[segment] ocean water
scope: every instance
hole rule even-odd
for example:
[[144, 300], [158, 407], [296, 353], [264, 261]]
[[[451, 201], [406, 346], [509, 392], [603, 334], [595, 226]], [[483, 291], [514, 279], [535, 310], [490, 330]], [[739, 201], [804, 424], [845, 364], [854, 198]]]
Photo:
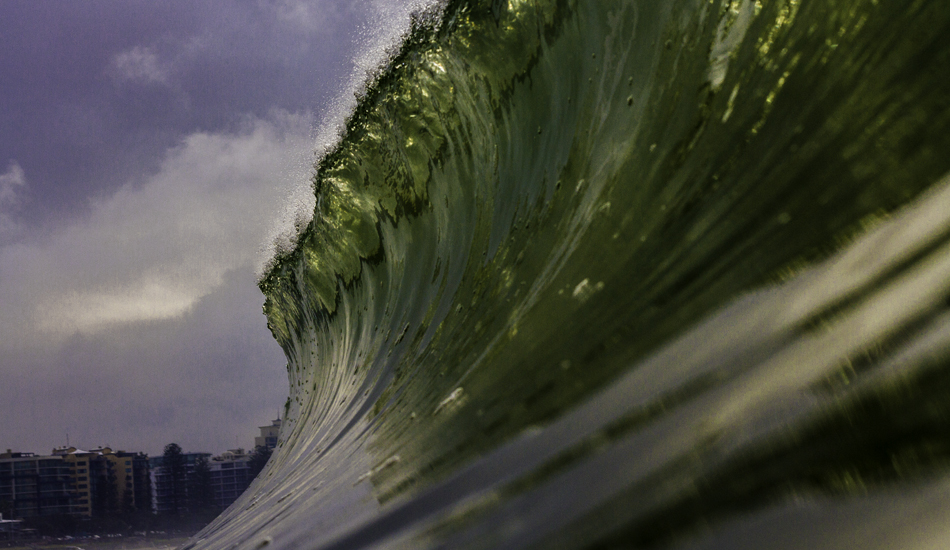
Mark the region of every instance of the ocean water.
[[261, 282], [268, 325], [287, 355], [290, 390], [278, 450], [246, 495], [185, 546], [191, 548], [947, 548], [950, 542], [950, 236], [950, 4], [931, 0], [451, 0], [418, 13], [399, 50], [383, 65], [346, 123], [346, 133], [319, 161], [314, 178], [315, 213], [295, 244], [273, 260]]

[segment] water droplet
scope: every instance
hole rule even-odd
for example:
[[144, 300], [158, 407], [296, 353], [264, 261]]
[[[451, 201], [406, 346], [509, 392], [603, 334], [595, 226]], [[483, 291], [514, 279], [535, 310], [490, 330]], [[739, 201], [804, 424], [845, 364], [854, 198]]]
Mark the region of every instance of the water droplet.
[[593, 285], [591, 284], [589, 279], [583, 279], [575, 288], [572, 294], [573, 298], [577, 299], [582, 303], [586, 301], [595, 293], [603, 289], [604, 287], [604, 282], [599, 282]]
[[459, 387], [452, 392], [446, 399], [439, 403], [433, 414], [438, 414], [442, 409], [451, 404], [459, 400], [463, 394], [463, 388]]

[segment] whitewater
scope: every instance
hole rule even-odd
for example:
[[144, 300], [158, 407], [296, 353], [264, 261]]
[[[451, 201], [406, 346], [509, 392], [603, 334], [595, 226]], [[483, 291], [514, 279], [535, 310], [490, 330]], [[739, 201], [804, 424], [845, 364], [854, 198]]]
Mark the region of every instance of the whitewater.
[[260, 279], [268, 327], [287, 355], [290, 389], [277, 451], [250, 490], [184, 548], [757, 548], [946, 548], [950, 518], [950, 175], [950, 4], [919, 0], [609, 0], [452, 0], [416, 11], [409, 31], [378, 67], [317, 159], [311, 190]]

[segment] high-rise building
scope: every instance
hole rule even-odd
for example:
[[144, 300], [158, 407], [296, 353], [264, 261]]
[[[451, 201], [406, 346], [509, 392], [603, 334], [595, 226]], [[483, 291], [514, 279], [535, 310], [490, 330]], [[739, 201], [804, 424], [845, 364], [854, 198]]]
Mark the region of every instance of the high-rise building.
[[23, 520], [12, 520], [4, 518], [4, 514], [0, 511], [0, 539], [13, 540]]
[[250, 456], [242, 449], [231, 449], [219, 456], [213, 457], [209, 463], [214, 494], [215, 505], [222, 509], [227, 508], [246, 490], [251, 481], [249, 464]]
[[187, 479], [193, 475], [197, 461], [202, 457], [207, 460], [211, 457], [211, 453], [182, 453], [185, 464], [185, 479], [179, 480], [182, 484], [180, 492], [177, 496], [179, 500], [176, 505], [175, 499], [174, 482], [171, 473], [164, 465], [164, 456], [151, 457], [149, 461], [151, 482], [152, 512], [160, 514], [173, 513], [177, 505], [179, 513], [187, 507]]
[[129, 510], [142, 508], [147, 509], [151, 507], [150, 491], [149, 466], [147, 454], [121, 451], [113, 451], [109, 448], [95, 449], [105, 461], [107, 478], [113, 480], [118, 502], [123, 510]]
[[86, 451], [72, 447], [64, 447], [53, 450], [53, 455], [60, 457], [69, 465], [72, 484], [72, 491], [76, 498], [73, 508], [73, 514], [88, 516], [119, 511], [128, 511], [150, 507], [148, 471], [148, 457], [143, 453], [136, 453], [121, 451], [113, 451], [109, 446]]
[[147, 454], [139, 452], [134, 454], [132, 458], [132, 477], [133, 505], [136, 510], [152, 510], [152, 487], [151, 483], [149, 458]]
[[78, 500], [73, 492], [70, 466], [59, 456], [38, 456], [28, 452], [14, 452], [8, 449], [6, 453], [0, 453], [0, 502], [14, 519], [73, 513]]
[[271, 425], [259, 427], [261, 436], [255, 437], [255, 447], [265, 447], [269, 449], [273, 449], [277, 446], [279, 432], [281, 424], [281, 419], [279, 418], [272, 421]]
[[80, 450], [73, 447], [53, 449], [53, 455], [60, 457], [69, 469], [72, 493], [75, 497], [72, 513], [79, 515], [91, 516], [93, 507], [93, 495], [94, 485], [98, 482], [101, 466], [94, 453]]

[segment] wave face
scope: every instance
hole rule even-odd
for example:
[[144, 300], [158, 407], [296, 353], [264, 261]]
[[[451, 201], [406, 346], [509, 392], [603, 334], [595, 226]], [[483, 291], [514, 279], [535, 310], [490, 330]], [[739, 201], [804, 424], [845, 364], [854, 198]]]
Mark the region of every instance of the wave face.
[[278, 260], [261, 284], [269, 327], [286, 353], [291, 390], [278, 451], [248, 493], [188, 545], [203, 548], [656, 548], [941, 547], [950, 510], [950, 180], [941, 179], [950, 168], [950, 4], [929, 1], [735, 0], [453, 0], [418, 18], [405, 43], [359, 103], [338, 146], [320, 161], [314, 180], [317, 210], [293, 253]]

